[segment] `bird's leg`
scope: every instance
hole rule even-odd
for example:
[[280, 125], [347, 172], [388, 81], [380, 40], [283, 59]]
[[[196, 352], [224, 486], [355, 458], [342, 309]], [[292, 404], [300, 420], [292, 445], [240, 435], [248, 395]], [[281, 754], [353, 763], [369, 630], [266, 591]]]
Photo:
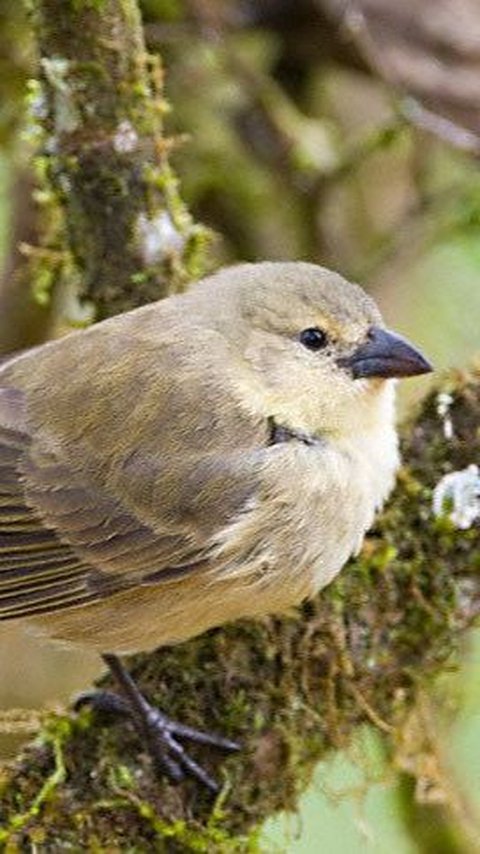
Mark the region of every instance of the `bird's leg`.
[[106, 653], [103, 658], [122, 691], [123, 697], [108, 691], [102, 691], [81, 695], [76, 704], [77, 709], [87, 703], [97, 710], [131, 718], [139, 734], [147, 743], [150, 754], [155, 764], [175, 782], [181, 781], [187, 773], [199, 780], [213, 793], [218, 793], [218, 784], [199, 764], [188, 755], [182, 744], [183, 740], [211, 746], [228, 751], [236, 751], [241, 748], [237, 743], [219, 736], [200, 731], [173, 721], [146, 701], [134, 681], [117, 656]]

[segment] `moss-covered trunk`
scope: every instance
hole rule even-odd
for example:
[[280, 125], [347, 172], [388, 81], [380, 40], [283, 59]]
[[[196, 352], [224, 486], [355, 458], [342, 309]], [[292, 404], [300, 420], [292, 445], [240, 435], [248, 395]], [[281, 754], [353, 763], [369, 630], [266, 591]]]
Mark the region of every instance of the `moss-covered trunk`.
[[[125, 724], [106, 729], [88, 713], [49, 717], [38, 741], [5, 773], [0, 803], [2, 838], [24, 851], [35, 841], [51, 851], [71, 847], [75, 850], [111, 850], [226, 851], [255, 849], [255, 831], [264, 819], [282, 809], [292, 809], [310, 780], [315, 765], [329, 750], [346, 745], [360, 723], [368, 722], [379, 730], [392, 757], [408, 753], [412, 710], [435, 676], [455, 661], [461, 635], [474, 619], [479, 605], [480, 537], [476, 523], [460, 530], [447, 515], [434, 517], [431, 492], [444, 475], [463, 469], [480, 458], [480, 373], [446, 378], [443, 385], [444, 399], [433, 392], [403, 432], [404, 468], [389, 506], [367, 539], [360, 558], [345, 569], [335, 583], [295, 615], [237, 624], [209, 633], [181, 646], [134, 658], [130, 665], [145, 693], [168, 712], [193, 725], [205, 725], [243, 741], [245, 749], [218, 769], [218, 756], [199, 749], [196, 755], [226, 783], [216, 806], [193, 780], [176, 787], [156, 777], [131, 728]], [[453, 431], [445, 427], [445, 399]], [[425, 730], [422, 750], [428, 750], [429, 733]]]
[[163, 76], [159, 59], [147, 56], [137, 0], [35, 0], [33, 17], [40, 52], [44, 105], [39, 108], [47, 135], [44, 151], [48, 174], [66, 216], [66, 241], [79, 274], [80, 296], [93, 303], [99, 319], [155, 299], [183, 286], [197, 271], [197, 252], [204, 232], [194, 225], [179, 197], [175, 179], [168, 162], [169, 141], [162, 135], [162, 116], [167, 107], [162, 94]]

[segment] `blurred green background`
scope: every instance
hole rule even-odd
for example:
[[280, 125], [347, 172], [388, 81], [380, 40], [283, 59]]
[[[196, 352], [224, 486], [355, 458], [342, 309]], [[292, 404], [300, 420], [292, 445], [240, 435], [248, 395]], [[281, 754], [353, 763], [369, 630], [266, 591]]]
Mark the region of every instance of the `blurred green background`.
[[[148, 49], [161, 53], [167, 69], [166, 95], [172, 110], [165, 123], [174, 141], [172, 161], [181, 179], [182, 193], [194, 216], [215, 232], [210, 266], [241, 260], [301, 258], [329, 265], [362, 284], [376, 297], [389, 324], [419, 344], [438, 369], [466, 365], [480, 351], [480, 152], [452, 141], [428, 132], [408, 120], [409, 94], [365, 58], [363, 50], [329, 13], [332, 3], [190, 3], [145, 0], [143, 8]], [[37, 72], [28, 20], [15, 2], [5, 2], [0, 19], [0, 354], [19, 349], [63, 331], [74, 322], [72, 305], [62, 281], [34, 298], [29, 287], [28, 247], [42, 240], [51, 201], [33, 162], [39, 141], [35, 123], [42, 105], [29, 81]], [[439, 792], [422, 793], [431, 810], [416, 805], [403, 768], [392, 768], [376, 735], [365, 729], [347, 753], [321, 765], [299, 816], [274, 821], [264, 830], [265, 849], [303, 854], [324, 850], [347, 854], [358, 851], [404, 854], [419, 851], [467, 851], [453, 834], [448, 848], [434, 840]], [[480, 847], [480, 636], [465, 640], [465, 664], [433, 693], [435, 727], [458, 810], [448, 821], [477, 828]], [[0, 707], [38, 708], [67, 702], [71, 694], [88, 686], [100, 667], [95, 656], [51, 646], [8, 625], [0, 629]], [[419, 15], [416, 24], [427, 70], [439, 62], [436, 43]], [[402, 389], [401, 413], [406, 413], [430, 381], [417, 380]], [[451, 80], [465, 71], [458, 40], [446, 60]], [[0, 748], [6, 757], [17, 749], [21, 735], [2, 734]], [[434, 107], [450, 121], [452, 97]], [[445, 4], [454, 21], [455, 1]], [[452, 715], [451, 697], [462, 711]], [[468, 105], [461, 120], [469, 127]], [[480, 26], [479, 8], [471, 26]]]

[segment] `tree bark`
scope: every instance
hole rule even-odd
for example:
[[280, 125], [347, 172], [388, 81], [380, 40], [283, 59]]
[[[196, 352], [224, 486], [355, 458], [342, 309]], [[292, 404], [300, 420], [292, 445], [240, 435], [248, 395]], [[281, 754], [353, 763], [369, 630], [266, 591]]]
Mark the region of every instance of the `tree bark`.
[[44, 96], [43, 123], [46, 133], [44, 156], [49, 177], [65, 213], [66, 229], [65, 242], [80, 275], [79, 296], [93, 304], [98, 320], [163, 296], [182, 287], [199, 271], [201, 251], [207, 232], [194, 225], [178, 194], [177, 183], [167, 158], [171, 142], [162, 133], [162, 117], [167, 107], [162, 91], [163, 75], [160, 62], [146, 54], [141, 21], [136, 0], [102, 0], [95, 2], [72, 0], [35, 0], [34, 19], [40, 52]]

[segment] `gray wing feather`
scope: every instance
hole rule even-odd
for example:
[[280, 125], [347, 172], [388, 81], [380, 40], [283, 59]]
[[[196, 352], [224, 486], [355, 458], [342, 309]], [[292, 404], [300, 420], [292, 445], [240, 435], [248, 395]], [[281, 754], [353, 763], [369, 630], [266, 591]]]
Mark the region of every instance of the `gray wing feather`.
[[[178, 535], [163, 537], [142, 523], [111, 497], [93, 493], [79, 484], [68, 485], [69, 472], [59, 463], [38, 471], [29, 455], [30, 440], [27, 434], [14, 427], [14, 422], [22, 425], [21, 410], [15, 418], [13, 410], [13, 395], [0, 394], [0, 620], [13, 619], [89, 603], [148, 579], [148, 574], [164, 566], [166, 553], [182, 553], [183, 563], [195, 563], [196, 555]], [[19, 406], [21, 398], [16, 394], [15, 404]], [[157, 572], [156, 581], [163, 577]]]
[[[154, 527], [135, 513], [134, 509], [102, 487], [101, 480], [83, 479], [81, 472], [71, 470], [69, 464], [49, 453], [45, 458], [34, 451], [25, 416], [23, 395], [17, 388], [0, 388], [0, 620], [16, 619], [92, 603], [129, 587], [171, 580], [202, 568], [206, 560], [207, 528], [214, 529], [232, 512], [238, 512], [252, 491], [252, 482], [246, 482], [230, 492], [234, 499], [222, 502], [221, 496], [227, 483], [234, 484], [228, 453], [225, 460], [190, 461], [191, 482], [186, 489], [195, 491], [185, 524], [182, 513], [158, 515], [159, 524]], [[204, 507], [197, 513], [194, 499], [205, 487], [220, 500], [217, 515]]]

